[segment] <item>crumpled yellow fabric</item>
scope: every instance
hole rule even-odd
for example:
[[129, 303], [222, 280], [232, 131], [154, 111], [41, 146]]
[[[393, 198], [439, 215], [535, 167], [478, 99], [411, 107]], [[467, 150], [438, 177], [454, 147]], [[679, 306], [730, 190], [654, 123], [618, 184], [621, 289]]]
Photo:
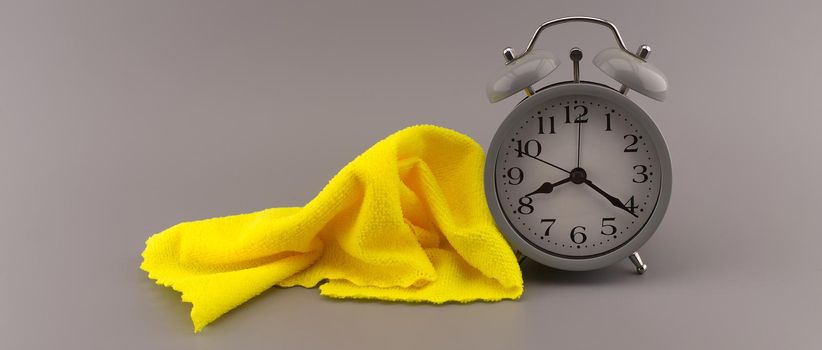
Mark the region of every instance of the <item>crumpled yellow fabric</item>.
[[225, 313], [273, 286], [292, 286], [319, 287], [321, 295], [336, 298], [356, 298], [429, 303], [488, 301], [519, 298], [522, 293], [522, 275], [513, 252], [496, 227], [486, 204], [482, 181], [484, 154], [480, 146], [467, 136], [441, 127], [422, 125], [400, 130], [374, 145], [342, 169], [317, 196], [303, 207], [276, 208], [245, 214], [182, 223], [154, 235], [147, 240], [141, 267], [156, 282], [182, 293], [182, 300], [192, 304], [191, 317], [196, 332]]

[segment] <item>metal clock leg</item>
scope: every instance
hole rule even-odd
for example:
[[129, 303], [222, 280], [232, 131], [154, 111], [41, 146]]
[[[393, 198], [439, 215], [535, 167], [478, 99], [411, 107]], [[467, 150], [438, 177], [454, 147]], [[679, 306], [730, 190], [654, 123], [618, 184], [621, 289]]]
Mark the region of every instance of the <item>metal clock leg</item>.
[[634, 252], [629, 258], [636, 268], [637, 273], [639, 274], [643, 274], [647, 269], [647, 265], [643, 263], [643, 262], [640, 256], [637, 252]]
[[518, 251], [515, 251], [515, 255], [517, 259], [519, 265], [521, 266], [527, 258], [525, 255]]

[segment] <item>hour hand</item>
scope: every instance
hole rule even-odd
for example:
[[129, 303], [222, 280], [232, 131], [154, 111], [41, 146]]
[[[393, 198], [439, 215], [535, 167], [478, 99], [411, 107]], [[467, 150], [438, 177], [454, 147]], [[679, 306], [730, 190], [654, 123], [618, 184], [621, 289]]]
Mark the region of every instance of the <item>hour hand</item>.
[[554, 187], [558, 186], [570, 181], [572, 179], [569, 177], [552, 184], [551, 182], [545, 182], [536, 190], [530, 193], [525, 195], [525, 197], [532, 196], [530, 195], [541, 193], [545, 194], [550, 193], [553, 191]]
[[584, 182], [590, 187], [607, 199], [608, 199], [610, 203], [616, 207], [624, 210], [629, 213], [635, 217], [639, 217], [634, 212], [629, 209], [617, 198], [607, 193], [603, 190], [594, 184], [589, 180], [586, 179]]

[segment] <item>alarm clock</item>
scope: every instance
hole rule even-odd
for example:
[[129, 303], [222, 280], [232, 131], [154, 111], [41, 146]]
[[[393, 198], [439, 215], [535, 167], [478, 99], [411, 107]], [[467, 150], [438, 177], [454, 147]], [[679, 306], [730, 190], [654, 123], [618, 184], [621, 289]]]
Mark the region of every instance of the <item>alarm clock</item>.
[[[518, 56], [509, 46], [503, 52], [507, 65], [486, 86], [487, 97], [493, 104], [523, 91], [526, 96], [514, 108], [496, 131], [488, 150], [484, 173], [484, 186], [489, 207], [497, 226], [520, 256], [557, 269], [579, 271], [598, 269], [628, 258], [640, 274], [648, 270], [637, 251], [655, 232], [664, 216], [670, 199], [672, 175], [670, 155], [662, 134], [647, 113], [625, 95], [631, 90], [659, 101], [664, 100], [668, 89], [667, 80], [661, 71], [647, 61], [651, 48], [643, 44], [636, 53], [628, 50], [616, 27], [606, 20], [589, 17], [567, 17], [546, 22], [537, 29], [525, 50]], [[573, 80], [556, 83], [534, 91], [532, 86], [555, 70], [561, 61], [549, 51], [533, 49], [537, 38], [547, 28], [567, 22], [583, 22], [597, 24], [611, 29], [618, 47], [604, 49], [593, 58], [594, 65], [621, 85], [617, 89], [601, 83], [580, 80], [579, 66], [584, 54], [579, 48], [571, 48], [569, 58], [573, 64]]]

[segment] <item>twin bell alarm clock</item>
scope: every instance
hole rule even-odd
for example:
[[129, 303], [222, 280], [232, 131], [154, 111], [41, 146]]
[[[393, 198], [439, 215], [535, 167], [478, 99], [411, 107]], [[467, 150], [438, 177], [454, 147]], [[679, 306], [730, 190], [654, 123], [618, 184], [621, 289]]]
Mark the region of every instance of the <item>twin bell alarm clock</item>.
[[[548, 266], [564, 270], [581, 271], [602, 268], [628, 257], [639, 274], [647, 270], [637, 251], [653, 234], [662, 220], [670, 199], [672, 174], [670, 155], [663, 136], [649, 115], [626, 96], [630, 90], [662, 102], [666, 97], [668, 82], [662, 72], [647, 61], [651, 48], [643, 44], [636, 53], [628, 50], [616, 27], [608, 21], [590, 17], [566, 17], [544, 23], [537, 29], [525, 50], [517, 56], [510, 47], [503, 50], [507, 65], [487, 84], [487, 98], [493, 103], [523, 92], [526, 97], [516, 105], [497, 130], [488, 150], [484, 176], [486, 196], [490, 210], [498, 227], [519, 255]], [[584, 56], [579, 48], [570, 49], [569, 58], [573, 65], [573, 80], [556, 83], [534, 91], [532, 86], [553, 72], [561, 61], [549, 51], [533, 49], [537, 38], [547, 28], [567, 22], [585, 22], [604, 26], [613, 33], [618, 47], [604, 49], [593, 58], [593, 64], [622, 86], [616, 88], [600, 83], [580, 80], [579, 66]]]

